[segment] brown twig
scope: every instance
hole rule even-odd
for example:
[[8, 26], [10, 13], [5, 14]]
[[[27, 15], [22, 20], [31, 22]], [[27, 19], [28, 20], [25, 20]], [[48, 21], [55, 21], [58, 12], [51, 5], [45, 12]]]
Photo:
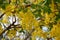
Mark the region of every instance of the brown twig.
[[5, 14], [4, 12], [0, 17], [1, 19]]
[[9, 5], [11, 2], [11, 0], [9, 0]]
[[52, 40], [52, 38], [47, 38], [47, 40]]
[[4, 33], [9, 29], [10, 29], [12, 25], [14, 25], [15, 22], [14, 22], [8, 26], [0, 35], [0, 36]]
[[32, 32], [34, 32], [34, 29], [31, 30], [31, 31], [24, 40], [26, 40], [30, 37]]
[[1, 37], [3, 34], [4, 33], [8, 30], [12, 28], [10, 27], [13, 26], [16, 21], [16, 17], [15, 20], [15, 21], [6, 28], [0, 35]]
[[25, 5], [25, 8], [32, 6], [30, 5], [32, 4], [29, 4]]

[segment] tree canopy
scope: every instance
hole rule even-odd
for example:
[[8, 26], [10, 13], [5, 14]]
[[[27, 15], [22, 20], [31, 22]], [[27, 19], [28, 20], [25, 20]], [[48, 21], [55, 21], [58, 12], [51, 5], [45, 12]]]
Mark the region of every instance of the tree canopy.
[[0, 0], [0, 40], [60, 40], [60, 31], [59, 33], [60, 29], [60, 0]]

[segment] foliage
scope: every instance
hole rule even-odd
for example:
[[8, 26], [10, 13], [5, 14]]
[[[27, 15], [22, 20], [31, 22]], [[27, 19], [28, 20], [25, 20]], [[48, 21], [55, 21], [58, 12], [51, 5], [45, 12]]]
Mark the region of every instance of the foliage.
[[[60, 29], [60, 0], [0, 0], [0, 36], [2, 40], [8, 40], [6, 39], [10, 40], [8, 39], [13, 40], [27, 40], [29, 37], [29, 40], [36, 40], [37, 37], [42, 38], [45, 40], [47, 39], [48, 40], [52, 39], [50, 40], [52, 40], [53, 37], [55, 40], [60, 40], [60, 31], [59, 33]], [[20, 36], [23, 34], [21, 34], [22, 32], [25, 36], [25, 37], [21, 39]], [[44, 26], [45, 27], [49, 30], [45, 31], [43, 30]], [[18, 31], [18, 36], [17, 34]]]

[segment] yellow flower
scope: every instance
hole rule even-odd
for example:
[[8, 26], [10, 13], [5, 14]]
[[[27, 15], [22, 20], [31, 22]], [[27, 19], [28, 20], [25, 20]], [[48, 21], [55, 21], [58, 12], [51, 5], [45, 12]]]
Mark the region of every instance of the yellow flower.
[[34, 3], [32, 4], [37, 4], [44, 1], [45, 0], [30, 0], [30, 2]]
[[[26, 29], [24, 30], [26, 30], [28, 31], [32, 29], [32, 26], [34, 22], [34, 15], [32, 13], [26, 12], [28, 13], [25, 13], [23, 18], [22, 19], [22, 27]], [[23, 15], [22, 14], [22, 16], [23, 16]]]
[[11, 0], [12, 3], [17, 1], [15, 0]]
[[49, 24], [50, 20], [50, 18], [48, 14], [49, 13], [45, 13], [45, 24]]
[[55, 40], [60, 40], [60, 37], [56, 37]]
[[3, 31], [3, 29], [1, 25], [0, 28], [0, 35]]
[[8, 23], [8, 16], [4, 15], [4, 17], [2, 21], [4, 23]]
[[8, 36], [8, 37], [12, 38], [16, 36], [16, 30], [12, 29], [10, 30], [9, 30], [7, 34]]
[[24, 0], [20, 0], [20, 4], [24, 3]]
[[10, 5], [6, 7], [6, 12], [13, 12], [15, 7], [17, 6], [11, 4]]
[[20, 11], [20, 13], [18, 15], [19, 18], [24, 18], [24, 14], [23, 11]]
[[60, 24], [55, 24], [57, 25], [53, 25], [53, 27], [50, 33], [50, 35], [51, 37], [56, 36], [60, 36], [60, 31], [59, 33], [60, 29]]
[[54, 12], [55, 8], [54, 4], [55, 6], [54, 1], [55, 0], [51, 0], [51, 4], [50, 5], [52, 12]]

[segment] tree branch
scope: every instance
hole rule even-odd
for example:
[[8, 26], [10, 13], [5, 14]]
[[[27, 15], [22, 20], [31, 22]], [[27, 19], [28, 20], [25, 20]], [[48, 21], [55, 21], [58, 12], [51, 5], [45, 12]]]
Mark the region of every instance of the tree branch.
[[35, 29], [32, 29], [31, 31], [24, 40], [26, 40], [30, 37], [32, 32], [34, 32]]
[[10, 29], [12, 25], [14, 25], [15, 22], [14, 22], [8, 26], [0, 35], [0, 36], [4, 33], [9, 29]]
[[31, 4], [26, 4], [25, 7], [26, 8], [31, 6]]
[[0, 17], [1, 19], [5, 14], [4, 12]]
[[52, 40], [52, 38], [47, 38], [47, 40]]
[[3, 34], [4, 33], [8, 30], [12, 28], [10, 27], [13, 26], [16, 21], [16, 17], [15, 20], [15, 21], [6, 28], [0, 35], [1, 37]]
[[9, 0], [9, 5], [11, 2], [11, 0]]

